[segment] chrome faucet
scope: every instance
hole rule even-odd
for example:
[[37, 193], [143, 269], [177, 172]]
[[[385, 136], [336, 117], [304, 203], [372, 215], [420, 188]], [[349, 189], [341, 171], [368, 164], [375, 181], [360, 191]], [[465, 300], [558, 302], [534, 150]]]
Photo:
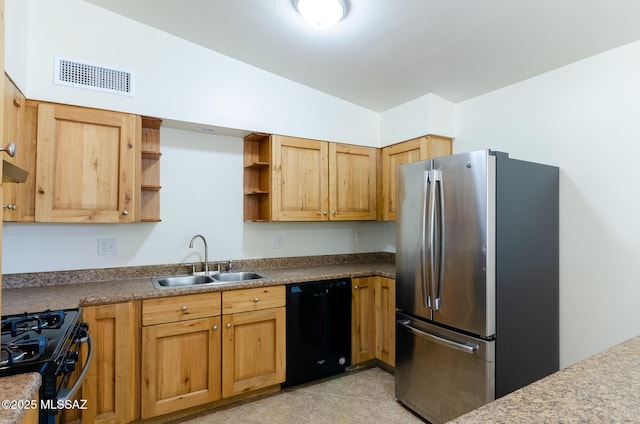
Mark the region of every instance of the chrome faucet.
[[206, 240], [202, 235], [198, 234], [194, 236], [193, 236], [190, 242], [189, 247], [189, 248], [193, 248], [193, 244], [195, 239], [197, 238], [201, 238], [204, 244], [204, 259], [205, 275], [209, 275], [208, 262], [208, 246]]
[[233, 272], [233, 260], [231, 260], [233, 259], [229, 260], [228, 269], [228, 273]]

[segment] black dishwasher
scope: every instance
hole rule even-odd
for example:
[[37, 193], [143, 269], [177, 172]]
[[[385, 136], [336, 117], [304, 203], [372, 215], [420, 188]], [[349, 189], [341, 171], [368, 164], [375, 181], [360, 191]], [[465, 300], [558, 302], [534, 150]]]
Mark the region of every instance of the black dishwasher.
[[351, 280], [344, 279], [292, 284], [287, 286], [286, 380], [283, 386], [287, 387], [344, 372], [351, 359]]

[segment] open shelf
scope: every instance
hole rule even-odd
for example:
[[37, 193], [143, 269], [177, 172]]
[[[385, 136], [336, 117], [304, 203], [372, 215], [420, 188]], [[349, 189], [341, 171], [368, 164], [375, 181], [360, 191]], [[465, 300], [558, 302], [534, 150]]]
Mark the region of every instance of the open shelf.
[[271, 165], [270, 167], [271, 156], [270, 143], [271, 139], [269, 134], [259, 133], [252, 133], [245, 137], [244, 142], [244, 220], [252, 222], [266, 222], [271, 221]]
[[139, 183], [140, 187], [140, 222], [160, 222], [160, 160], [161, 156], [160, 147], [160, 127], [163, 121], [156, 118], [146, 117], [142, 117], [141, 146], [141, 162]]

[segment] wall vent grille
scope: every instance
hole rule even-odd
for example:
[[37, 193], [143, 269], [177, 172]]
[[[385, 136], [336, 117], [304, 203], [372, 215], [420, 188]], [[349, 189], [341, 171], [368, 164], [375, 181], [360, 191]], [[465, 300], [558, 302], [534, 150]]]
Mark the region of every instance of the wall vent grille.
[[131, 71], [94, 64], [61, 57], [56, 57], [55, 62], [55, 75], [54, 79], [56, 84], [89, 89], [123, 95], [131, 96], [135, 95], [134, 85], [135, 79], [135, 74]]

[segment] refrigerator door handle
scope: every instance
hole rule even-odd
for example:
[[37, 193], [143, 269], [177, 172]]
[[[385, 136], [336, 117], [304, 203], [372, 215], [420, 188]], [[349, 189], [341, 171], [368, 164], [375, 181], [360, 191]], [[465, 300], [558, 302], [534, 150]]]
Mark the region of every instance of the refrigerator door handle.
[[[433, 170], [434, 192], [437, 190], [438, 196], [434, 193], [434, 210], [433, 214], [434, 224], [434, 232], [433, 236], [434, 250], [432, 263], [435, 270], [435, 276], [432, 281], [433, 286], [432, 290], [434, 307], [435, 310], [439, 310], [441, 303], [441, 295], [444, 278], [445, 231], [444, 212], [444, 196], [442, 172], [439, 170]], [[438, 200], [438, 206], [437, 211], [435, 204], [436, 196]]]
[[439, 173], [437, 170], [430, 170], [428, 176], [429, 188], [427, 220], [427, 258], [430, 295], [431, 303], [430, 307], [436, 311], [439, 307], [439, 300], [437, 300], [438, 268], [438, 258], [436, 234], [436, 230], [440, 227], [439, 225], [436, 207], [437, 182]]
[[402, 326], [415, 336], [427, 339], [438, 344], [472, 355], [478, 351], [479, 347], [478, 345], [469, 345], [465, 343], [451, 340], [421, 330], [411, 326], [411, 320], [402, 319], [404, 320], [397, 320], [397, 323]]
[[429, 257], [428, 242], [430, 245], [430, 241], [427, 236], [427, 228], [430, 225], [428, 221], [429, 217], [429, 209], [430, 205], [428, 199], [429, 199], [430, 181], [430, 171], [425, 171], [424, 174], [422, 196], [421, 234], [420, 259], [422, 292], [423, 296], [423, 305], [427, 308], [432, 308], [432, 300], [429, 282]]

